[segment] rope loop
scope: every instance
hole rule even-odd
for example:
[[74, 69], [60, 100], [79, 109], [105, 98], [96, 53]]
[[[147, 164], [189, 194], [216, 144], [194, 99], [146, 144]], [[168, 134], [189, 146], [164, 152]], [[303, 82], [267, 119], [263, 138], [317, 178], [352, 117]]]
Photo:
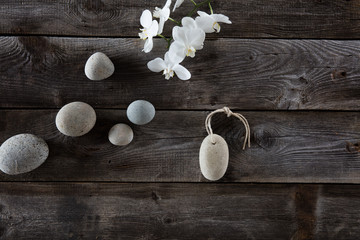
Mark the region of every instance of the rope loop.
[[211, 136], [211, 140], [212, 144], [216, 144], [216, 142], [213, 137], [213, 131], [211, 127], [211, 120], [214, 114], [223, 112], [224, 113], [229, 117], [233, 116], [237, 118], [244, 124], [245, 130], [245, 141], [244, 139], [243, 149], [247, 148], [246, 147], [246, 145], [247, 143], [249, 148], [250, 146], [250, 127], [248, 123], [248, 122], [244, 116], [238, 113], [234, 113], [227, 107], [223, 107], [222, 109], [218, 109], [210, 113], [207, 117], [205, 121], [205, 127], [208, 134], [209, 135]]

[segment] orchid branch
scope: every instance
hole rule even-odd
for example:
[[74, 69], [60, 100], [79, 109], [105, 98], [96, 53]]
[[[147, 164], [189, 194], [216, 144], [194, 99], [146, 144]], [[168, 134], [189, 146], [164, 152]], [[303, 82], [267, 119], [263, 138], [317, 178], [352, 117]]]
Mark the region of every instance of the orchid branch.
[[178, 21], [170, 17], [168, 19], [173, 22], [180, 26], [181, 26], [181, 22]]
[[210, 11], [210, 13], [213, 14], [213, 10], [210, 2], [210, 0], [208, 4]]
[[171, 38], [167, 38], [161, 34], [157, 34], [157, 36], [162, 38], [168, 43], [168, 47], [166, 48], [169, 48], [171, 44], [172, 39], [173, 40], [172, 36]]
[[[148, 62], [147, 65], [150, 70], [154, 72], [162, 72], [167, 80], [175, 76], [182, 80], [187, 80], [191, 78], [191, 74], [185, 67], [180, 64], [187, 57], [194, 58], [197, 53], [197, 51], [203, 49], [206, 33], [220, 32], [220, 23], [232, 24], [228, 17], [222, 14], [214, 14], [211, 4], [211, 0], [200, 0], [203, 2], [196, 3], [197, 0], [189, 0], [193, 3], [193, 8], [180, 22], [170, 17], [170, 12], [171, 0], [166, 0], [165, 4], [162, 8], [156, 7], [152, 14], [149, 10], [144, 10], [140, 18], [141, 32], [138, 34], [141, 39], [145, 41], [143, 50], [146, 54], [151, 51], [153, 47], [153, 37], [160, 37], [166, 41], [168, 49], [163, 58], [156, 58]], [[172, 36], [167, 37], [162, 34], [164, 25], [167, 20], [174, 22], [177, 25], [172, 28]], [[174, 11], [185, 1], [183, 0], [176, 0], [173, 10]], [[209, 7], [210, 14], [197, 9], [205, 5]], [[190, 17], [197, 12], [199, 16], [195, 17], [196, 18]], [[153, 19], [153, 17], [159, 19], [159, 21]]]
[[189, 0], [196, 6], [197, 6], [196, 2], [193, 0]]
[[210, 4], [211, 0], [208, 0], [204, 1], [198, 4], [195, 3], [195, 5], [193, 9], [187, 16], [191, 17], [198, 9], [199, 8], [204, 5], [206, 4]]

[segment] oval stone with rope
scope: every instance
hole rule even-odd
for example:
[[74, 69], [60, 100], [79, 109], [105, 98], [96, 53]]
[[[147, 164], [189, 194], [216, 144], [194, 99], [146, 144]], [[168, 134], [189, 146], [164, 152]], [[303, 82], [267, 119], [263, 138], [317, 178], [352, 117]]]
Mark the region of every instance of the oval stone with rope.
[[225, 113], [229, 117], [233, 116], [237, 118], [244, 124], [245, 128], [245, 138], [243, 146], [243, 149], [245, 149], [247, 143], [250, 148], [250, 127], [248, 122], [246, 118], [242, 115], [238, 113], [234, 113], [227, 107], [223, 107], [225, 108], [215, 110], [208, 115], [205, 121], [205, 127], [208, 135], [203, 141], [200, 148], [199, 158], [200, 168], [202, 173], [205, 178], [209, 180], [214, 181], [218, 180], [223, 177], [226, 171], [228, 165], [229, 157], [229, 153], [228, 146], [226, 142], [222, 137], [218, 135], [213, 133], [211, 126], [211, 120], [213, 116], [217, 113]]

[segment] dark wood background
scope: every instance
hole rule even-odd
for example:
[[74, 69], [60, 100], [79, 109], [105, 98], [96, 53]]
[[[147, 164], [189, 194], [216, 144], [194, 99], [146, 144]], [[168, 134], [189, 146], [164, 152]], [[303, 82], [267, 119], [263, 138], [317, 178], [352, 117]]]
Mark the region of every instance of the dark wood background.
[[[230, 17], [232, 25], [223, 25], [220, 34], [208, 34], [204, 47], [194, 59], [188, 59], [183, 63], [193, 75], [190, 81], [182, 81], [176, 78], [166, 81], [163, 76], [149, 71], [145, 65], [149, 60], [164, 55], [166, 43], [161, 39], [155, 39], [155, 48], [149, 55], [141, 52], [143, 43], [137, 36], [141, 11], [164, 5], [165, 0], [82, 0], [40, 1], [0, 0], [0, 143], [18, 133], [32, 133], [43, 137], [50, 145], [50, 158], [34, 172], [11, 177], [0, 172], [0, 239], [270, 239], [360, 239], [360, 0], [293, 0], [245, 0], [213, 1], [214, 10]], [[199, 147], [205, 135], [204, 120], [209, 111], [226, 106], [248, 117], [252, 132], [250, 149], [241, 150], [244, 130], [237, 120], [216, 115], [213, 122], [214, 131], [223, 136], [229, 144], [230, 162], [225, 177], [216, 183], [207, 182], [201, 175], [198, 162]], [[66, 137], [57, 131], [54, 119], [59, 108], [72, 101], [85, 101], [96, 109], [98, 120], [93, 130], [87, 135], [77, 138]], [[127, 122], [125, 108], [135, 99], [147, 99], [158, 109], [155, 119], [146, 126], [132, 126], [135, 134], [134, 142], [125, 147], [114, 147], [107, 141], [107, 133], [113, 124]], [[114, 76], [100, 82], [89, 81], [84, 74], [84, 66], [88, 56], [97, 51], [105, 52], [113, 61], [116, 69]], [[178, 19], [191, 9], [191, 2], [185, 1], [184, 5], [171, 16]], [[169, 34], [172, 23], [167, 23], [165, 34]]]

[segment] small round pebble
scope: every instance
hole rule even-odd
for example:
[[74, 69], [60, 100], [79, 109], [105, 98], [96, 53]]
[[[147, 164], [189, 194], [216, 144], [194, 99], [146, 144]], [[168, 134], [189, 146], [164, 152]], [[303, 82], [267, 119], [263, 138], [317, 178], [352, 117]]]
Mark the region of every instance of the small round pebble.
[[136, 100], [129, 105], [127, 109], [127, 116], [130, 121], [135, 124], [139, 125], [143, 125], [149, 123], [154, 118], [155, 114], [155, 109], [153, 105], [149, 102], [144, 100]]
[[128, 145], [133, 139], [133, 131], [129, 125], [120, 123], [113, 126], [110, 130], [108, 136], [109, 140], [113, 145], [122, 146]]
[[100, 52], [97, 52], [90, 56], [85, 65], [85, 74], [90, 80], [94, 80], [96, 81], [105, 79], [109, 77], [113, 74], [115, 69], [114, 65], [110, 59], [105, 54]]
[[0, 150], [0, 170], [7, 174], [11, 175], [15, 175], [24, 173], [29, 172], [39, 167], [47, 158], [49, 154], [49, 150], [48, 146], [44, 140], [34, 135], [30, 134], [20, 134], [12, 137], [7, 140], [1, 145]]
[[60, 132], [67, 136], [76, 137], [84, 135], [90, 131], [94, 127], [96, 120], [96, 114], [93, 108], [89, 104], [81, 102], [72, 102], [62, 107], [58, 113], [56, 117], [56, 126]]

